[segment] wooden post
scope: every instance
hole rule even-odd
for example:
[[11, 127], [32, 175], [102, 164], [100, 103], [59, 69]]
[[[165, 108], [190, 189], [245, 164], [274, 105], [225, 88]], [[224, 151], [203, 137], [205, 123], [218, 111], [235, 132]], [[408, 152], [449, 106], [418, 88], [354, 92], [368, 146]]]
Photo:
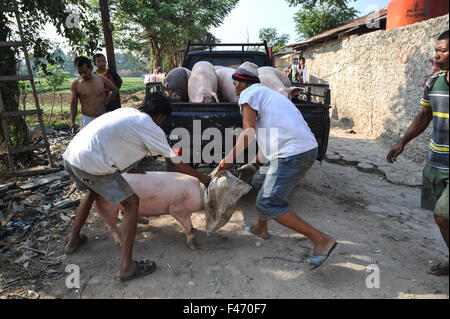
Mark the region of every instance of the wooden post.
[[108, 67], [110, 69], [117, 71], [114, 50], [113, 40], [112, 36], [113, 26], [110, 21], [109, 8], [108, 0], [99, 0], [101, 13], [103, 30], [107, 57]]

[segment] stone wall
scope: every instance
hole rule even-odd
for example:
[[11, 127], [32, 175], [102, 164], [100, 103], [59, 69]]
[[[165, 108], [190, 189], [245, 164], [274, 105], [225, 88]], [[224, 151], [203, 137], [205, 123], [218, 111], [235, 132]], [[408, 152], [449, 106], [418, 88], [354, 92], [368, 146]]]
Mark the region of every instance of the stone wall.
[[[385, 138], [388, 145], [394, 145], [403, 135], [421, 107], [419, 104], [426, 81], [438, 69], [434, 62], [434, 47], [438, 36], [448, 28], [449, 19], [448, 15], [392, 30], [380, 30], [359, 36], [355, 35], [309, 47], [304, 53], [311, 83], [329, 83], [331, 91], [332, 117], [337, 120], [343, 120], [354, 125], [355, 129], [373, 136]], [[423, 134], [408, 144], [405, 155], [418, 161], [424, 161], [431, 132], [431, 125]]]

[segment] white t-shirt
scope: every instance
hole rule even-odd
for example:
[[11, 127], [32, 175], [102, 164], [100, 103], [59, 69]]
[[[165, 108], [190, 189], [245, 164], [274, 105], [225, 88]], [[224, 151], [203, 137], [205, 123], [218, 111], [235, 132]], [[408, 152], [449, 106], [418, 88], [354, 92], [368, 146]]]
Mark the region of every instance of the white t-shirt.
[[305, 152], [318, 147], [317, 141], [303, 117], [301, 113], [293, 103], [281, 94], [270, 89], [260, 84], [255, 84], [241, 92], [239, 102], [242, 111], [242, 105], [247, 104], [253, 109], [258, 112], [255, 126], [258, 145], [266, 158], [271, 161], [275, 158], [283, 158]]
[[106, 113], [95, 119], [87, 126], [80, 131], [72, 140], [62, 157], [72, 165], [88, 173], [95, 175], [104, 175], [123, 170], [142, 158], [149, 152], [153, 155], [161, 155], [165, 157], [174, 157], [176, 156], [168, 144], [163, 130], [155, 123], [149, 115], [133, 108], [121, 108], [114, 111]]

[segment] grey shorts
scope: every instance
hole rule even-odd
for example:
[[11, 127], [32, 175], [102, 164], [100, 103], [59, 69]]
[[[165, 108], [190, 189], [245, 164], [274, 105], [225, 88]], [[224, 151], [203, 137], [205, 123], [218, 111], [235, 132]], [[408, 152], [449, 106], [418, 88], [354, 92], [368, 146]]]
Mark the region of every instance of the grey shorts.
[[72, 177], [78, 190], [82, 191], [87, 190], [92, 190], [107, 199], [110, 203], [115, 204], [120, 203], [135, 193], [128, 183], [119, 172], [106, 175], [93, 175], [83, 171], [72, 165], [64, 159], [65, 169]]

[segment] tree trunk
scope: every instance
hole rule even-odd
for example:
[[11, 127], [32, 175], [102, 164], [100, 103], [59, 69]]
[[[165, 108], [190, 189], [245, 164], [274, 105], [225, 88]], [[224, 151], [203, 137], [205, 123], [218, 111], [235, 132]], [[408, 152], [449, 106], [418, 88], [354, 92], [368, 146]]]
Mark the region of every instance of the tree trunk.
[[161, 50], [156, 40], [152, 39], [150, 41], [153, 59], [153, 60], [155, 67], [159, 67], [160, 68], [162, 67], [162, 63]]
[[[14, 147], [27, 145], [29, 143], [28, 130], [25, 119], [22, 117], [13, 117], [7, 119], [7, 123], [9, 135], [11, 142]], [[10, 81], [5, 82], [0, 82], [1, 95], [3, 99], [4, 112], [19, 110], [19, 103], [17, 99], [20, 92], [18, 82]], [[15, 51], [9, 47], [0, 46], [0, 75], [17, 75], [17, 63]], [[0, 41], [7, 41], [11, 31], [7, 24], [7, 20], [4, 13], [0, 13]], [[6, 146], [3, 134], [3, 128], [0, 121], [0, 152], [6, 151]], [[14, 157], [15, 160], [25, 160], [30, 159], [30, 153], [22, 153]]]
[[50, 114], [48, 120], [48, 125], [50, 125], [50, 123], [53, 113], [54, 105], [55, 103], [56, 91], [53, 91], [52, 105], [51, 108]]
[[60, 99], [60, 117], [62, 120], [63, 116], [63, 100], [62, 95], [63, 94], [59, 93]]

